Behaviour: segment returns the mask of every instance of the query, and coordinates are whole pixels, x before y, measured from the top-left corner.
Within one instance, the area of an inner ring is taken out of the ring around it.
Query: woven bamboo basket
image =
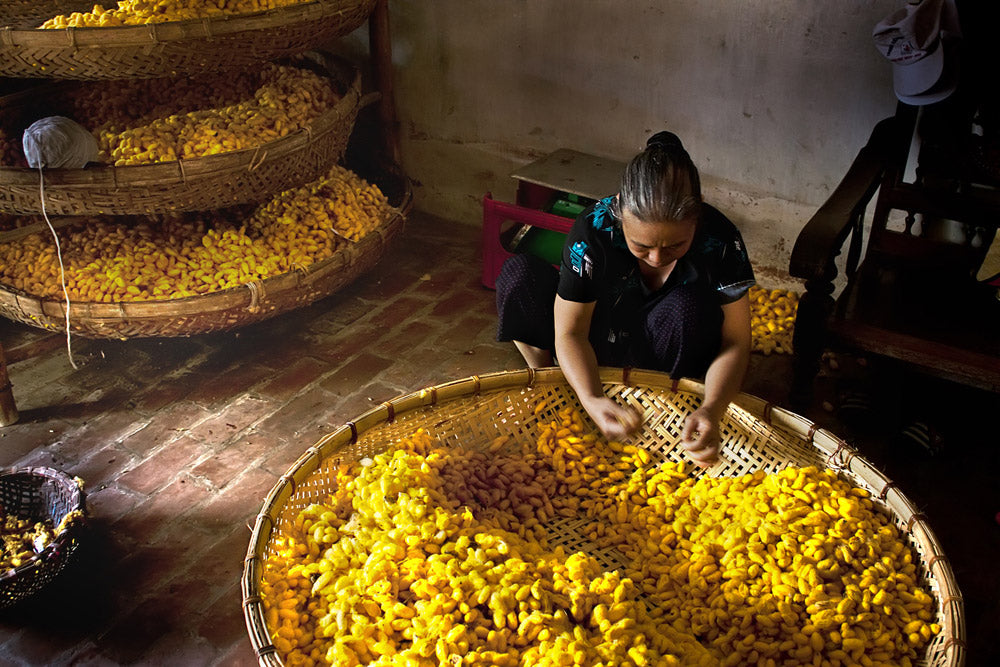
[[[37,593],[60,574],[70,561],[79,544],[85,507],[83,491],[77,482],[64,473],[47,467],[9,469],[0,473],[0,503],[7,514],[38,521],[50,520],[56,528],[68,514],[77,510],[81,519],[70,521],[62,532],[40,551],[16,568],[0,573],[0,608],[6,608]]]
[[[71,333],[85,338],[120,339],[159,337],[180,337],[231,330],[306,306],[341,289],[376,264],[390,242],[401,230],[412,202],[412,193],[405,178],[393,165],[379,175],[367,174],[369,182],[376,182],[389,199],[395,210],[381,225],[356,242],[350,242],[331,256],[307,267],[238,287],[186,298],[111,303],[71,302],[69,320]],[[66,327],[66,304],[63,300],[39,298],[0,284],[0,315],[15,321],[51,331],[64,332]]]
[[[273,552],[273,541],[287,532],[298,513],[312,503],[325,501],[333,488],[337,464],[377,455],[422,426],[443,444],[485,450],[498,436],[511,436],[506,447],[535,436],[535,425],[550,421],[567,405],[583,410],[559,368],[491,373],[437,385],[386,402],[329,434],[307,450],[270,491],[255,522],[242,576],[243,609],[249,636],[261,666],[282,665],[266,626],[260,585],[265,563]],[[936,598],[936,620],[942,628],[917,664],[954,667],[965,663],[964,604],[951,569],[931,528],[905,495],[842,440],[809,421],[748,394],[740,394],[722,421],[723,448],[720,462],[703,473],[690,465],[692,475],[737,476],[757,471],[776,472],[792,465],[830,468],[869,493],[874,501],[891,519],[914,550],[924,583]],[[689,380],[673,381],[664,373],[602,367],[600,373],[605,392],[620,403],[631,405],[646,417],[643,428],[633,443],[649,451],[653,463],[688,461],[678,443],[684,418],[700,404],[704,385]],[[585,536],[588,519],[558,517],[546,526],[551,544],[561,544],[569,551],[584,550],[611,568],[625,561],[618,553],[594,549]],[[537,404],[544,403],[544,409],[536,413]]]
[[[360,71],[343,60],[318,52],[311,52],[306,62],[328,76],[341,99],[306,128],[253,148],[196,158],[142,165],[116,166],[94,166],[83,169],[46,169],[41,177],[38,170],[26,167],[0,166],[0,212],[15,214],[42,214],[43,206],[40,177],[44,184],[44,211],[50,215],[127,215],[210,210],[254,202],[319,178],[343,157],[359,111],[373,100],[378,94],[362,95]],[[37,111],[40,102],[48,104],[44,91],[27,90],[0,101],[8,136],[20,136],[31,122],[54,113],[51,105]]]
[[[47,78],[88,80],[150,78],[239,70],[322,46],[357,29],[366,21],[375,4],[375,0],[317,0],[256,13],[130,26],[91,28],[36,29],[45,18],[74,11],[89,11],[94,3],[90,0],[46,0],[40,3],[20,1],[4,2],[0,12],[0,75],[18,78]]]

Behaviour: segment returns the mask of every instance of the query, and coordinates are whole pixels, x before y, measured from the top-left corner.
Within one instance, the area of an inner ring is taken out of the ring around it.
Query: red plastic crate
[[[495,289],[495,282],[504,261],[513,254],[504,247],[502,239],[503,233],[512,226],[504,223],[523,224],[568,234],[573,224],[572,219],[519,205],[494,200],[490,192],[483,199],[482,253],[483,257],[482,284],[489,289]]]
[[[558,196],[575,195],[592,201],[616,191],[625,164],[611,159],[595,156],[566,148],[561,148],[515,171],[511,176],[518,181],[515,204],[496,201],[488,192],[483,199],[482,251],[483,257],[482,284],[491,289],[495,289],[495,280],[504,261],[513,254],[504,245],[505,236],[513,236],[517,228],[526,225],[565,234],[571,229],[574,220],[548,211]]]

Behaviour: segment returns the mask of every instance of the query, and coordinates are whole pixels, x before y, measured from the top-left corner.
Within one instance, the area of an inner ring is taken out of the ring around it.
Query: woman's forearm
[[[738,343],[732,343],[720,351],[707,370],[705,378],[705,394],[701,406],[709,412],[715,420],[720,420],[731,402],[740,391],[747,370],[749,359],[749,347]]]
[[[589,330],[594,304],[568,302],[557,296],[555,304],[555,346],[557,361],[565,377],[583,407],[604,435],[616,439],[625,437],[636,430],[641,424],[641,416],[630,408],[620,405],[606,395],[600,380],[597,356],[589,340]]]
[[[594,399],[605,396],[599,379],[598,366],[595,352],[587,339],[581,340],[579,336],[569,333],[557,334],[555,342],[556,356],[559,365],[567,381],[576,393],[585,407]]]
[[[722,340],[720,350],[706,372],[705,381],[705,395],[700,407],[709,413],[716,422],[720,420],[730,403],[740,391],[748,367],[752,338],[750,327],[750,314],[749,299],[745,294],[741,299],[723,306]]]

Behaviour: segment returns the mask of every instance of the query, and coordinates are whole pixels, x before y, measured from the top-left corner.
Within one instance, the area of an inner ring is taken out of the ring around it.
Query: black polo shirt
[[[637,258],[628,250],[619,220],[614,214],[611,206],[613,196],[598,201],[579,215],[569,233],[563,251],[558,289],[558,294],[565,300],[584,303],[598,302],[600,309],[641,308],[649,301],[658,299],[678,285],[694,283],[703,288],[707,298],[715,298],[720,305],[739,300],[755,283],[754,273],[740,233],[733,223],[714,207],[704,205],[692,245],[686,254],[680,258],[665,284],[655,291],[649,290],[641,279]]]

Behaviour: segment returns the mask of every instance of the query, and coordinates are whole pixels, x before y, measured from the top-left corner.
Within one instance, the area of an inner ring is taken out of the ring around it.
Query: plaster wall
[[[788,258],[797,232],[837,183],[876,122],[894,111],[890,64],[874,49],[870,34],[875,23],[901,5],[901,0],[520,0],[390,0],[395,92],[404,167],[413,180],[416,208],[476,226],[481,222],[481,197],[488,191],[496,198],[512,200],[516,183],[508,174],[525,163],[562,146],[624,161],[638,151],[652,132],[667,128],[679,134],[702,173],[706,199],[725,211],[742,230],[761,280],[772,286],[787,279]]]

